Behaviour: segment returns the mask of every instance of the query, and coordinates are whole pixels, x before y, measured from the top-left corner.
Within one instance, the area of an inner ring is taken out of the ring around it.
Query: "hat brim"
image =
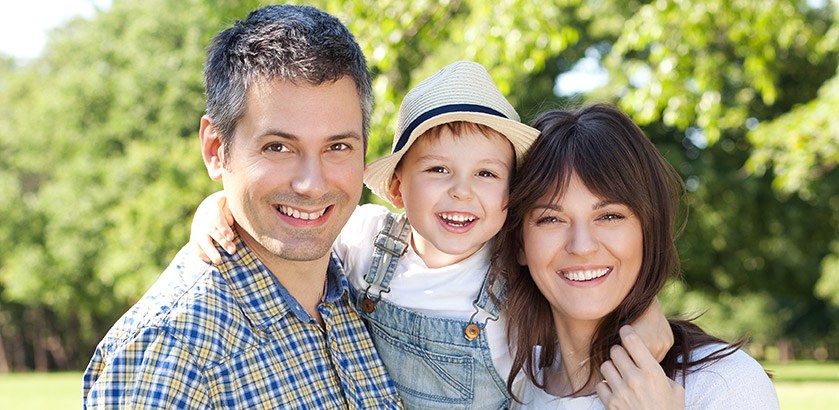
[[[413,130],[403,148],[397,152],[380,158],[367,165],[364,176],[364,183],[374,194],[393,205],[389,192],[390,184],[396,167],[401,159],[415,141],[420,136],[428,130],[442,124],[460,121],[470,122],[484,125],[490,127],[504,136],[511,142],[515,153],[517,166],[521,165],[525,154],[538,135],[539,131],[520,122],[490,114],[471,112],[450,112],[433,117],[422,123]]]

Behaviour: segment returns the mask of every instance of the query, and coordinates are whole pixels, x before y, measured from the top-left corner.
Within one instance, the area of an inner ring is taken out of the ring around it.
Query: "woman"
[[[777,396],[769,379],[758,363],[741,350],[710,335],[688,321],[670,320],[676,342],[659,365],[626,324],[632,322],[651,304],[668,279],[679,272],[679,261],[674,242],[674,226],[684,189],[679,176],[632,121],[624,114],[611,106],[597,105],[574,111],[551,111],[540,116],[533,125],[542,132],[512,184],[507,222],[496,243],[495,273],[508,282],[509,288],[504,306],[509,318],[509,335],[517,347],[508,388],[522,407],[531,408],[778,408]],[[524,375],[514,382],[512,376],[521,371]]]

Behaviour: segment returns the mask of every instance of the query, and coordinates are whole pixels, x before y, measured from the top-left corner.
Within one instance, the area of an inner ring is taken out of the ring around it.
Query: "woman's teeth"
[[[600,269],[592,269],[588,270],[572,271],[568,272],[564,271],[562,273],[565,278],[572,281],[585,281],[595,279],[603,276],[610,272],[611,268],[604,268]]]

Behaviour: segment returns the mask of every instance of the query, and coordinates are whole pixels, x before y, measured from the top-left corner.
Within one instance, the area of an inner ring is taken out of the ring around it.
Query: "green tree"
[[[837,121],[831,110],[837,97],[837,35],[835,2],[816,9],[798,0],[732,1],[510,0],[496,3],[473,0],[361,1],[319,0],[311,3],[339,16],[356,34],[373,71],[375,100],[368,161],[389,151],[401,97],[421,79],[452,60],[467,59],[482,63],[527,121],[543,110],[592,100],[616,102],[638,121],[687,181],[692,212],[680,242],[687,282],[672,295],[671,309],[699,309],[713,302],[735,306],[713,308],[710,317],[726,336],[750,332],[767,344],[778,337],[801,336],[826,340],[837,335],[839,198],[836,169]],[[201,70],[210,36],[266,1],[153,0],[142,2],[115,0],[111,8],[89,20],[78,19],[53,32],[44,55],[27,65],[0,58],[0,206],[0,243],[6,250],[0,258],[0,368],[79,368],[108,327],[144,292],[187,239],[188,221],[201,198],[220,186],[207,178],[198,150],[197,129],[204,105]],[[587,54],[598,56],[610,75],[609,85],[585,95],[556,96],[554,81]]]

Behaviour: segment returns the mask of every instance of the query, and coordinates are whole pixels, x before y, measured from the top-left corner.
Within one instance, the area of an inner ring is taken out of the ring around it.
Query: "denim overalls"
[[[399,259],[408,250],[411,229],[404,215],[388,213],[383,230],[376,236],[371,266],[365,277],[367,288],[358,293],[357,307],[361,316],[366,319],[377,350],[389,371],[406,408],[411,409],[503,409],[509,407],[510,399],[506,391],[506,383],[498,374],[493,364],[485,331],[486,321],[498,319],[499,309],[489,296],[493,288],[485,277],[477,299],[472,303],[475,309],[469,321],[432,317],[408,310],[380,298],[387,292]],[[503,289],[495,294],[499,300],[503,295],[504,286],[495,286]]]

